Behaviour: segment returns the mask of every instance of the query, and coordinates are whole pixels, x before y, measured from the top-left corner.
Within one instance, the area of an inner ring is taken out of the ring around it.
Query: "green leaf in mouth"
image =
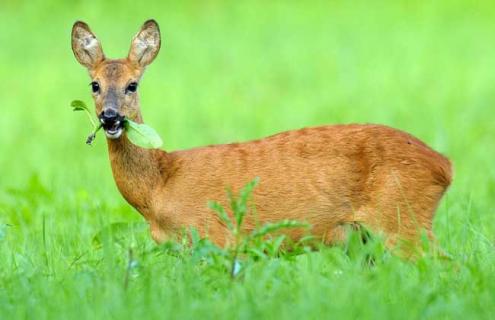
[[[124,127],[126,131],[127,136],[131,143],[143,148],[153,149],[154,148],[160,148],[163,142],[160,137],[154,129],[149,126],[145,124],[139,124],[126,118],[124,120]],[[102,125],[97,123],[94,119],[91,112],[87,106],[83,101],[79,100],[75,100],[70,103],[74,111],[84,111],[88,117],[93,127],[93,132],[87,137],[86,144],[91,145],[95,138],[97,133],[102,127]]]
[[[139,124],[131,120],[126,119],[124,125],[126,130],[127,138],[134,144],[140,147],[145,148],[160,148],[163,144],[162,140],[158,134],[154,129],[149,126],[145,124]]]
[[[79,100],[73,100],[71,103],[71,107],[72,107],[74,111],[78,111],[87,110],[85,111],[89,112],[89,108],[87,106],[83,101]]]
[[[73,109],[73,111],[84,111],[91,123],[93,127],[93,132],[88,136],[86,140],[86,144],[91,145],[96,137],[96,133],[101,129],[102,125],[97,125],[89,109],[85,103],[83,101],[79,100],[74,100],[71,102],[71,106]]]

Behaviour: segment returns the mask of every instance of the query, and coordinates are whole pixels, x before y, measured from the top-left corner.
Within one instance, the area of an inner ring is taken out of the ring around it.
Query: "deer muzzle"
[[[125,117],[119,114],[117,110],[113,108],[104,108],[104,109],[99,116],[99,120],[102,126],[108,139],[118,139],[122,134],[124,126],[124,121]]]

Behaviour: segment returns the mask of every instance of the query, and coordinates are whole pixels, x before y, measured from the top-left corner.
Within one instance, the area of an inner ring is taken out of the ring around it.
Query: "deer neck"
[[[168,156],[166,152],[158,149],[145,149],[132,144],[124,133],[118,140],[107,139],[110,161],[115,182],[120,192],[127,201],[147,218],[152,218],[149,217],[153,191],[164,184],[167,179],[167,173],[166,171]],[[142,123],[142,118],[140,114],[135,117],[137,123]]]

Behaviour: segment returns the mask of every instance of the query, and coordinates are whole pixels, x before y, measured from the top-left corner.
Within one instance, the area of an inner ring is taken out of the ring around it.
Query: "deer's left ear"
[[[160,48],[161,43],[159,26],[156,21],[152,20],[147,20],[144,24],[141,29],[132,40],[131,47],[128,55],[128,59],[132,62],[137,64],[142,67],[144,67],[149,64],[154,60],[158,53]]]

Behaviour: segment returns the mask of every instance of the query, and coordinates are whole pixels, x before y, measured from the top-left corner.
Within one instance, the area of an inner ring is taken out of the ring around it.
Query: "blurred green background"
[[[79,98],[93,106],[87,71],[75,61],[70,46],[70,31],[75,19],[87,22],[99,38],[107,57],[120,58],[127,54],[131,39],[146,19],[155,18],[161,26],[162,49],[154,63],[149,66],[140,87],[141,105],[145,121],[160,133],[166,150],[185,149],[202,145],[251,140],[287,130],[325,124],[348,123],[382,123],[410,132],[450,158],[455,166],[454,183],[442,203],[435,220],[435,230],[442,246],[456,257],[469,257],[478,253],[483,261],[473,265],[493,273],[495,194],[495,127],[493,117],[495,97],[495,4],[490,1],[285,1],[67,1],[45,0],[22,1],[2,0],[0,4],[0,173],[0,223],[10,225],[1,229],[3,264],[0,274],[7,291],[1,296],[14,305],[19,302],[12,293],[17,288],[27,296],[32,287],[22,287],[20,278],[39,273],[57,274],[78,254],[89,249],[92,235],[111,222],[141,221],[141,216],[126,204],[113,182],[103,135],[99,135],[91,148],[83,143],[91,130],[84,116],[71,112],[69,102]],[[51,259],[58,262],[46,270],[37,263]],[[37,296],[47,298],[57,286],[51,287]],[[55,281],[41,277],[39,283]],[[42,239],[43,228],[49,236]]]

